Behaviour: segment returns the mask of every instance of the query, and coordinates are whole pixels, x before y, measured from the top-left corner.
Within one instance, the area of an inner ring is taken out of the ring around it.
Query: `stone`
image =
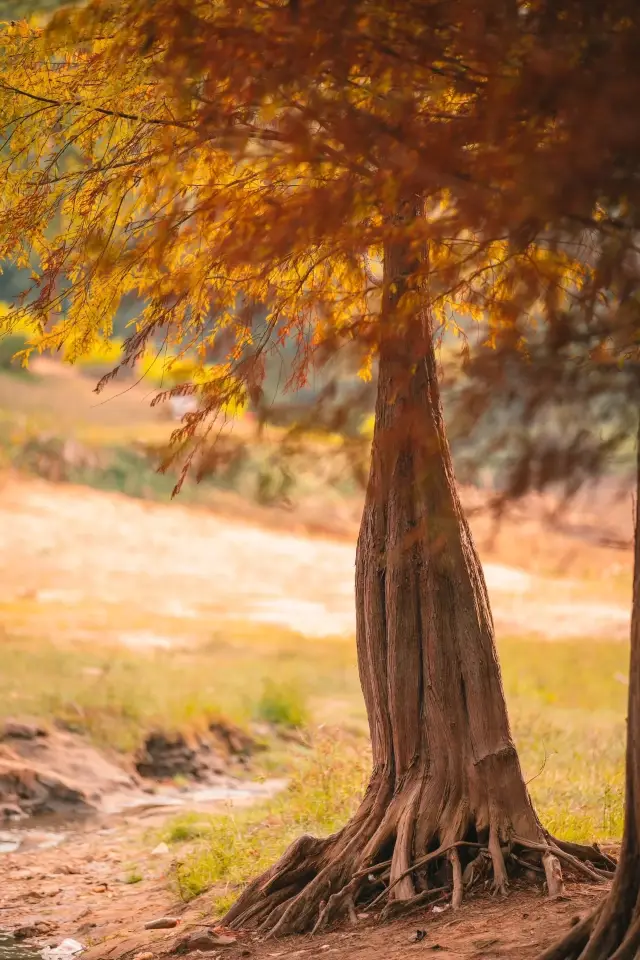
[[[145,923],[145,929],[149,930],[168,929],[172,929],[178,926],[179,922],[177,918],[163,917]]]
[[[4,723],[2,733],[2,738],[7,739],[12,738],[17,739],[32,740],[41,737],[46,737],[48,734],[46,729],[38,724],[20,721],[12,719],[7,719]]]
[[[216,950],[222,947],[229,947],[237,943],[236,937],[221,934],[217,935],[211,931],[206,930],[190,934],[177,943],[173,952],[176,954],[188,954],[194,951],[208,952]]]
[[[0,820],[9,821],[21,820],[26,818],[26,814],[15,804],[0,804]]]
[[[35,920],[29,923],[26,923],[14,929],[13,934],[14,939],[19,940],[24,940],[52,933],[56,929],[56,925],[53,921],[43,920]]]

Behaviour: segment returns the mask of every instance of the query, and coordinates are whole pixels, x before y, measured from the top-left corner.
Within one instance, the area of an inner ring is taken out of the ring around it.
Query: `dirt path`
[[[167,505],[134,500],[121,495],[21,478],[5,477],[1,488],[0,521],[3,548],[0,554],[0,612],[7,632],[32,632],[119,641],[132,646],[167,646],[204,637],[221,618],[277,624],[311,636],[353,634],[355,625],[353,588],[354,542],[288,533],[255,526],[178,503]],[[547,637],[582,636],[622,639],[628,634],[628,616],[623,589],[611,587],[629,569],[627,553],[602,549],[564,537],[564,546],[597,566],[599,580],[556,579],[523,569],[550,537],[532,522],[511,522],[488,547],[486,519],[475,517],[497,629],[507,634],[540,634]],[[557,535],[551,546],[559,558]],[[518,566],[508,564],[511,555]]]

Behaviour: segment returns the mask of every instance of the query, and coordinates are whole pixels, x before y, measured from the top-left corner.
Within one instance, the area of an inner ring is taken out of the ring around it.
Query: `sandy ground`
[[[223,619],[279,624],[312,637],[354,633],[354,539],[351,531],[341,540],[271,529],[175,502],[167,505],[134,500],[116,494],[7,476],[0,487],[0,615],[8,633],[44,631],[50,634],[114,640],[133,646],[164,646],[197,640]],[[552,638],[580,635],[623,640],[629,631],[625,581],[630,565],[630,550],[591,544],[584,537],[540,529],[540,522],[515,518],[505,522],[493,538],[487,518],[480,513],[471,516],[478,540],[498,631],[511,634],[538,634]],[[541,568],[557,574],[552,565],[564,556],[563,577],[540,574]],[[583,576],[587,568],[595,573],[586,581]]]

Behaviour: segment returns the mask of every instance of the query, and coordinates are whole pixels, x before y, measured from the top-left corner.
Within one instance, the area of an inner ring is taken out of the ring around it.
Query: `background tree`
[[[604,459],[627,443],[638,415],[640,321],[638,240],[640,223],[640,125],[633,103],[640,93],[640,70],[637,60],[640,29],[634,5],[623,3],[560,2],[531,4],[527,14],[527,33],[503,54],[512,67],[512,83],[505,85],[492,118],[491,135],[496,137],[505,156],[504,189],[492,195],[493,216],[509,225],[524,247],[546,248],[551,260],[562,254],[584,265],[580,275],[552,271],[517,286],[517,270],[511,274],[517,294],[506,306],[517,304],[522,320],[537,318],[545,321],[542,336],[522,338],[524,322],[504,332],[498,356],[477,357],[469,369],[478,380],[470,388],[477,398],[496,388],[513,394],[531,420],[539,421],[559,399],[566,409],[580,409],[571,441],[556,437],[553,445],[543,431],[528,430],[526,447],[517,452],[504,479],[506,494],[518,494],[553,483],[567,484],[570,493],[597,473]],[[625,826],[621,857],[612,888],[600,907],[544,953],[541,960],[631,960],[640,950],[640,809],[638,803],[639,741],[639,534],[636,502],[635,554],[627,747]],[[506,372],[515,369],[522,380],[514,391]],[[489,135],[481,140],[489,148]]]
[[[346,0],[289,4],[128,0],[62,14],[44,34],[23,23],[7,27],[3,38],[0,257],[33,266],[37,290],[24,308],[34,324],[34,347],[54,349],[72,339],[79,354],[110,331],[121,297],[134,293],[145,306],[124,349],[123,364],[131,364],[160,329],[169,344],[205,352],[227,330],[227,358],[210,377],[178,391],[198,392],[203,403],[174,435],[176,447],[206,438],[218,410],[237,399],[260,398],[274,330],[297,342],[288,383],[302,384],[314,359],[352,341],[360,352],[365,377],[375,359],[378,369],[376,416],[369,480],[356,560],[357,648],[373,748],[372,780],[355,818],[331,838],[300,838],[269,872],[249,886],[225,920],[282,934],[320,927],[361,901],[402,911],[451,887],[454,907],[461,903],[464,887],[489,874],[498,893],[528,860],[542,860],[550,893],[561,889],[559,857],[597,880],[603,875],[575,858],[587,856],[606,873],[613,864],[595,848],[584,850],[549,838],[532,808],[510,732],[484,577],[456,489],[440,402],[436,353],[439,334],[455,317],[491,308],[491,323],[510,325],[542,282],[581,281],[582,264],[570,253],[523,241],[520,207],[509,222],[500,196],[504,165],[486,131],[497,103],[503,130],[518,143],[509,85],[492,84],[503,50],[523,59],[529,23],[515,4],[410,0],[402,5]],[[255,337],[248,308],[237,304],[268,303],[265,336]],[[376,257],[384,266],[379,282],[369,266]],[[544,123],[534,134],[544,142]]]

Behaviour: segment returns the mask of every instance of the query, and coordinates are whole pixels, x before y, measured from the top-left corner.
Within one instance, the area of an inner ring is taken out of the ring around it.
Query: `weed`
[[[280,684],[268,678],[264,684],[261,696],[255,706],[255,719],[267,723],[286,728],[298,729],[304,727],[308,722],[309,716],[304,697],[299,689],[289,684]]]

